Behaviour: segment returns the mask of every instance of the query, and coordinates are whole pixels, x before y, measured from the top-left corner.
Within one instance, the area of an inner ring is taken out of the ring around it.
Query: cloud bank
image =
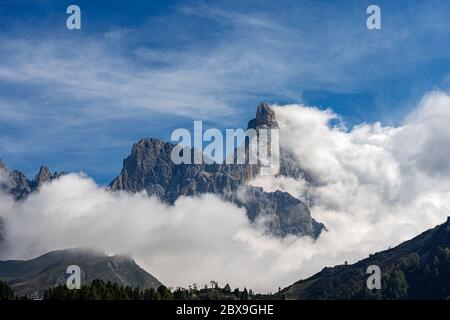
[[[143,194],[109,193],[83,174],[71,174],[45,185],[23,203],[16,203],[4,195],[0,195],[0,215],[4,220],[6,231],[6,248],[1,254],[0,258],[30,258],[50,250],[79,246],[94,246],[112,253],[126,253],[131,255],[145,268],[169,286],[186,286],[193,283],[203,284],[211,280],[265,292],[272,291],[319,271],[325,266],[357,261],[375,251],[388,248],[444,221],[450,210],[450,164],[447,160],[450,150],[450,96],[439,91],[426,94],[418,106],[399,127],[386,127],[379,123],[357,125],[349,130],[334,112],[301,105],[274,106],[280,126],[282,147],[293,153],[296,164],[313,177],[314,182],[285,177],[260,177],[251,182],[270,191],[278,189],[289,191],[300,199],[308,199],[313,217],[325,224],[328,229],[315,241],[307,237],[300,238],[292,236],[281,239],[271,237],[249,224],[244,211],[211,195],[191,198],[181,198],[171,207]]]

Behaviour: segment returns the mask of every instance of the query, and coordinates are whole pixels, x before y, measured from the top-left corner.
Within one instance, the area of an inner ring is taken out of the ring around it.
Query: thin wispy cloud
[[[138,23],[105,26],[95,30],[93,21],[87,20],[88,28],[80,33],[64,32],[45,25],[32,30],[14,23],[0,34],[0,87],[3,115],[0,119],[0,134],[11,143],[0,145],[0,156],[14,154],[25,158],[31,155],[31,149],[18,150],[20,145],[39,145],[44,149],[64,151],[70,143],[81,149],[87,142],[116,145],[119,132],[134,133],[120,141],[122,157],[137,136],[168,136],[155,124],[166,124],[197,119],[228,126],[243,126],[254,113],[254,107],[261,100],[289,103],[303,101],[310,91],[375,95],[372,101],[383,108],[399,107],[434,87],[445,86],[446,69],[438,66],[445,63],[449,33],[449,22],[442,13],[447,5],[438,1],[421,5],[414,11],[386,3],[382,5],[384,30],[370,33],[365,26],[365,3],[355,3],[344,6],[337,3],[319,2],[285,2],[281,4],[248,2],[236,4],[225,2],[210,3],[189,1],[172,7],[163,14],[141,18]],[[152,122],[145,130],[129,124],[124,118],[139,120],[145,118]],[[375,105],[365,104],[348,113],[370,114]],[[429,63],[437,72],[422,80],[423,70]],[[13,133],[26,131],[33,132],[25,138]],[[417,81],[413,93],[407,91],[412,81]],[[401,86],[396,90],[390,88],[389,83]],[[84,12],[89,11],[89,5],[82,5]],[[18,146],[14,151],[10,148],[14,143]],[[70,132],[70,140],[63,132]],[[391,89],[393,97],[387,94]]]

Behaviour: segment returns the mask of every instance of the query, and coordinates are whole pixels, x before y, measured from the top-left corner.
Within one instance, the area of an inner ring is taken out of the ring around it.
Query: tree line
[[[76,290],[69,289],[66,285],[61,284],[51,288],[46,289],[43,294],[43,300],[226,300],[246,300],[260,298],[260,295],[255,295],[252,290],[235,288],[234,291],[227,283],[222,289],[216,281],[211,281],[211,287],[205,286],[199,289],[195,284],[186,288],[179,287],[174,290],[170,290],[162,284],[157,289],[151,288],[143,289],[120,285],[117,283],[107,282],[97,279],[88,285],[82,285],[80,289]],[[21,297],[15,296],[13,291],[4,281],[0,281],[0,300],[27,299],[27,297]]]

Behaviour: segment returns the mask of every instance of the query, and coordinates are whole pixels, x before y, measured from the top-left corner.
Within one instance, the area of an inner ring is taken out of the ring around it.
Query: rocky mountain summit
[[[133,145],[131,153],[123,162],[123,167],[120,174],[109,185],[110,191],[125,191],[133,193],[145,191],[151,196],[156,196],[168,204],[173,204],[180,196],[194,196],[209,193],[217,195],[223,199],[246,209],[247,215],[251,222],[263,222],[269,232],[277,236],[284,236],[288,234],[305,235],[317,238],[325,226],[313,219],[307,206],[301,201],[288,193],[280,191],[272,192],[266,192],[261,188],[248,185],[249,181],[260,173],[261,165],[248,163],[236,164],[215,163],[211,164],[175,164],[170,157],[175,144],[151,138],[141,140]],[[63,173],[52,173],[46,166],[42,166],[34,179],[30,180],[24,174],[16,170],[10,172],[0,160],[0,191],[10,194],[18,201],[23,200],[40,187],[44,183],[60,177]],[[248,122],[247,129],[255,129],[258,135],[261,129],[279,129],[278,124],[273,110],[266,103],[262,103],[257,108],[256,117]],[[294,168],[292,159],[286,151],[281,150],[279,174],[291,176],[297,178],[304,175],[300,168]],[[1,220],[0,222],[0,239],[1,237]],[[198,151],[192,150],[191,155]]]
[[[258,105],[256,114],[255,118],[250,120],[248,123],[247,128],[259,129],[264,128],[279,128],[278,123],[275,116],[275,112],[269,107],[267,103],[262,102]]]
[[[22,200],[26,198],[33,192],[39,189],[39,187],[43,184],[59,177],[65,173],[54,173],[50,172],[46,166],[41,166],[39,171],[35,178],[31,180],[26,177],[22,172],[15,170],[9,171],[5,164],[0,160],[0,191],[5,192],[11,195],[18,201]]]
[[[248,217],[253,222],[260,218],[272,233],[278,236],[284,236],[288,234],[307,235],[316,238],[324,228],[323,224],[319,223],[312,218],[309,209],[303,202],[287,193],[279,191],[273,192],[266,192],[261,188],[246,185],[251,179],[259,174],[259,165],[246,163],[242,164],[204,164],[174,164],[171,159],[171,154],[174,144],[151,138],[141,140],[133,146],[131,153],[123,162],[123,168],[119,176],[110,183],[110,190],[115,191],[141,192],[145,190],[149,195],[154,195],[171,205],[181,196],[190,196],[211,193],[246,209]],[[279,128],[273,111],[266,103],[261,103],[257,109],[256,117],[248,122],[248,127],[257,130],[264,128]]]

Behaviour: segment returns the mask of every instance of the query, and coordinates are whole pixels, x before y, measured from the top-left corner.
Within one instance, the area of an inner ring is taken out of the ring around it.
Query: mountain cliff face
[[[324,228],[324,225],[318,222],[311,217],[309,209],[304,203],[287,193],[278,190],[274,192],[264,192],[262,188],[252,187],[243,187],[239,192],[240,199],[235,200],[235,203],[246,208],[248,217],[254,222],[257,218],[261,219],[268,230],[273,235],[282,237],[289,234],[300,235],[308,235],[316,239]]]
[[[297,282],[276,294],[274,298],[287,299],[410,299],[448,299],[450,295],[450,216],[445,223],[427,231],[410,240],[403,243],[394,248],[371,255],[367,258],[352,265],[342,265],[331,268],[326,268],[312,277]],[[365,284],[370,275],[366,273],[367,267],[371,265],[376,265],[380,267],[381,273],[381,289],[370,291]]]
[[[143,139],[134,145],[130,155],[123,161],[123,168],[120,174],[109,186],[112,191],[122,190],[135,193],[145,191],[150,195],[155,195],[171,205],[181,196],[189,196],[210,193],[218,195],[224,199],[245,208],[251,221],[261,218],[272,233],[278,236],[284,236],[288,234],[307,235],[317,238],[324,226],[313,219],[308,208],[304,203],[287,193],[279,191],[271,193],[265,192],[262,189],[246,185],[248,181],[259,173],[259,165],[248,164],[174,164],[171,160],[171,152],[175,145],[156,139]],[[279,128],[273,110],[269,108],[267,104],[262,103],[258,106],[256,117],[248,122],[248,127],[257,130],[264,128]]]
[[[138,287],[142,289],[151,288],[157,289],[161,284],[157,279],[138,266],[131,258],[120,256],[109,256],[103,253],[88,249],[78,248],[50,252],[32,260],[24,261],[18,260],[0,261],[0,279],[5,280],[18,296],[31,295],[40,297],[46,289],[61,284],[65,284],[68,275],[66,273],[68,265],[79,265],[81,272],[81,284],[90,284],[93,280],[98,279],[115,283],[125,286]]]
[[[231,194],[236,191],[238,187],[248,179],[253,176],[252,167],[244,165],[200,164],[183,164],[177,165],[172,162],[171,157],[171,153],[175,145],[156,139],[143,139],[133,146],[130,156],[124,160],[123,168],[121,173],[110,185],[111,190],[115,191],[120,190],[124,190],[132,192],[139,192],[145,190],[151,195],[156,194],[165,201],[172,203],[180,196],[187,196],[205,193],[226,194]]]

